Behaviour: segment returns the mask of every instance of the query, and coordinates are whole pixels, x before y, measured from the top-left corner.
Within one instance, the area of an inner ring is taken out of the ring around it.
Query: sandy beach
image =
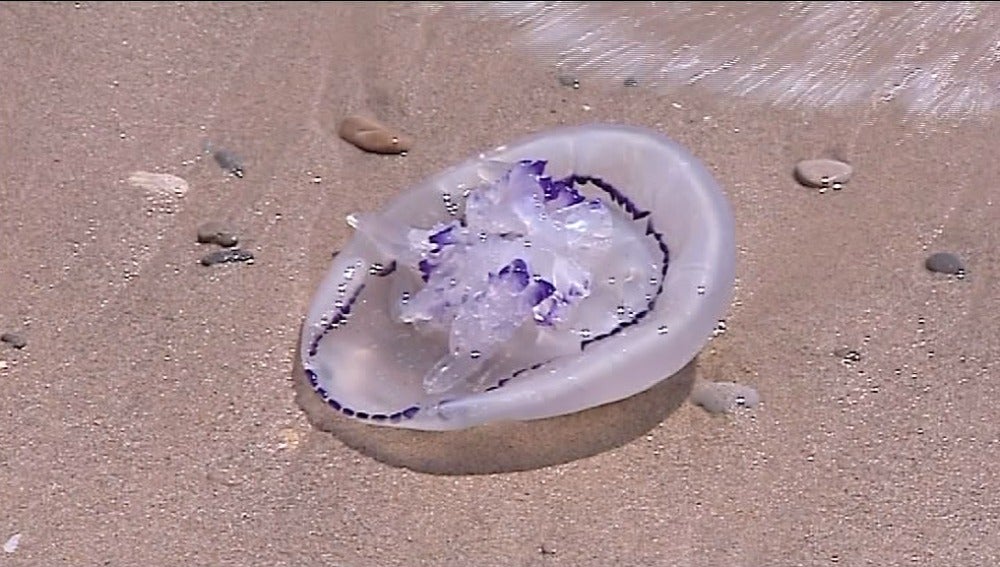
[[[0,332],[21,336],[23,348],[0,343],[0,530],[1,566],[170,565],[211,566],[760,566],[879,565],[988,566],[1000,564],[1000,382],[1000,261],[1000,168],[996,111],[958,122],[939,120],[916,128],[894,104],[830,110],[779,107],[690,87],[663,92],[610,82],[564,85],[555,69],[513,48],[508,28],[406,3],[65,3],[0,5]],[[686,146],[710,168],[729,198],[737,220],[738,283],[725,328],[681,374],[632,399],[561,418],[439,434],[377,428],[329,415],[298,377],[297,350],[302,319],[334,252],[349,238],[348,213],[377,210],[409,185],[479,152],[550,127],[596,121],[652,127]],[[413,148],[406,156],[366,153],[337,137],[338,121],[360,111],[412,136]],[[754,385],[764,401],[753,409],[715,416],[685,400],[696,378]],[[843,191],[804,189],[791,174],[797,161],[820,157],[846,160],[855,170]],[[203,266],[198,260],[217,248],[196,242],[197,228],[208,220],[230,225],[255,261]],[[136,171],[173,174],[189,184],[184,197],[136,188],[128,179]],[[953,252],[967,265],[964,279],[930,272],[924,259],[939,251]],[[238,161],[242,177],[221,168],[206,148],[224,148]]]

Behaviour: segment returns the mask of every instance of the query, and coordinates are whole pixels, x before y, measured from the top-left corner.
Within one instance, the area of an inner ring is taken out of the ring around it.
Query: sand
[[[0,554],[1,565],[408,565],[555,566],[995,565],[1000,561],[1000,422],[998,415],[1000,194],[996,114],[914,128],[893,104],[831,111],[791,109],[684,88],[668,93],[614,84],[563,86],[554,70],[512,49],[505,29],[403,4],[19,4],[0,6],[0,148],[0,330],[25,337],[25,348],[0,347],[0,542],[21,533],[14,552]],[[655,127],[684,144],[709,165],[731,199],[738,225],[738,291],[726,328],[684,372],[637,398],[565,418],[439,434],[377,429],[320,416],[294,375],[299,324],[334,251],[348,238],[347,213],[378,208],[409,183],[485,149],[550,126],[608,121]],[[336,137],[338,120],[350,113],[368,113],[414,138],[407,156],[370,155]],[[753,410],[718,416],[684,401],[695,377],[755,385],[763,401]],[[200,266],[211,245],[196,243],[197,226],[212,219],[233,226],[255,262]],[[795,162],[818,158],[845,159],[855,170],[844,190],[822,194],[793,180]],[[154,198],[126,181],[136,170],[177,175],[191,184],[185,196]],[[937,250],[957,253],[969,269],[964,279],[929,273],[923,261]],[[243,178],[225,172],[204,149],[208,142],[242,157]]]

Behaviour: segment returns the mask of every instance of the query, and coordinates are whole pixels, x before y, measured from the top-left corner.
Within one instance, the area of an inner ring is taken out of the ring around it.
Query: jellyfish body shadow
[[[570,462],[599,454],[625,445],[656,427],[686,402],[695,380],[696,357],[678,372],[647,390],[628,398],[571,414],[538,420],[497,422],[457,431],[422,431],[374,425],[349,418],[332,408],[312,389],[301,365],[301,356],[296,352],[293,379],[297,402],[315,429],[332,435],[347,446],[382,463],[424,473],[440,475],[472,475],[527,471]]]

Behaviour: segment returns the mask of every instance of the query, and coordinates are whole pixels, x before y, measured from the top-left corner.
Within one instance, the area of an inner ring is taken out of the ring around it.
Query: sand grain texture
[[[3,566],[118,565],[696,566],[823,565],[992,565],[1000,563],[998,352],[1000,225],[996,117],[917,130],[901,125],[893,106],[826,113],[780,109],[685,88],[666,95],[642,87],[565,89],[554,70],[511,51],[503,29],[416,4],[17,3],[0,6],[0,61],[3,159],[0,163],[0,327],[30,337],[25,349],[3,349],[0,387],[0,542],[21,533],[16,550],[0,557]],[[452,436],[376,431],[336,422],[316,428],[298,404],[294,370],[299,326],[316,286],[350,232],[343,220],[349,212],[375,210],[408,184],[481,151],[548,126],[613,120],[658,128],[700,155],[726,189],[738,220],[739,289],[726,329],[699,357],[698,372],[709,380],[753,384],[764,400],[756,409],[719,417],[677,400],[690,376],[644,397],[552,423],[493,428]],[[336,136],[337,121],[362,108],[421,141],[406,160],[359,153]],[[205,268],[191,230],[212,217],[233,223],[256,262]],[[825,195],[803,190],[790,174],[797,160],[835,150],[855,167],[849,186]],[[191,183],[182,206],[156,212],[126,180],[133,171],[169,172]],[[244,179],[225,176],[202,148],[204,139],[227,140],[253,168]],[[922,262],[936,249],[960,254],[972,274],[963,280],[928,273]],[[845,344],[863,355],[850,366],[830,353]]]

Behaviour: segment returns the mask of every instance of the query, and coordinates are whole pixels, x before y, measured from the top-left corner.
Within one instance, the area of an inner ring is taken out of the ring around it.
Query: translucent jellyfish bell
[[[311,384],[331,407],[350,417],[375,424],[430,430],[459,429],[501,420],[531,420],[565,414],[620,400],[646,390],[681,369],[697,355],[730,303],[734,278],[735,250],[732,214],[723,193],[699,161],[667,137],[647,129],[610,125],[559,128],[531,136],[455,166],[404,191],[382,211],[352,215],[355,234],[334,261],[311,304],[302,333],[302,365]]]

